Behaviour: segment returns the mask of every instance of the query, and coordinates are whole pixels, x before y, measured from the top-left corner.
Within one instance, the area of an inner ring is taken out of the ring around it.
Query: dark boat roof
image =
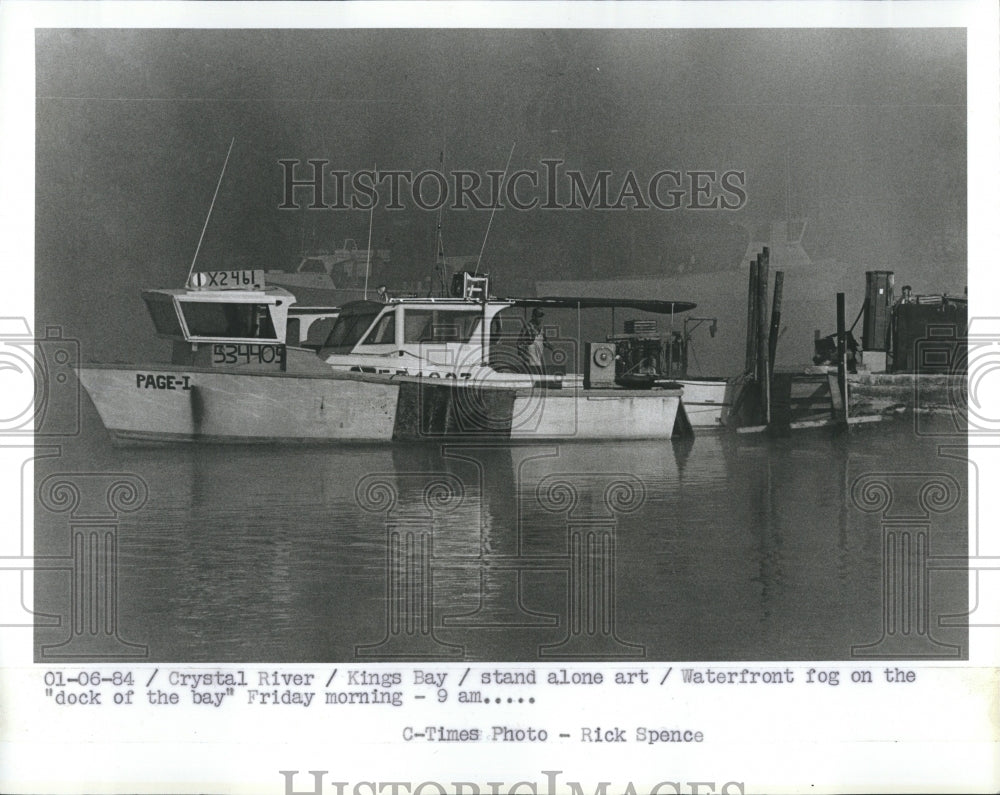
[[[360,300],[343,303],[340,308],[340,315],[343,316],[379,312],[386,307],[385,303],[373,301]]]
[[[671,314],[690,311],[696,307],[696,303],[684,301],[582,297],[540,297],[538,298],[520,298],[510,299],[515,306],[556,308],[579,308],[583,309],[598,308],[622,308],[633,309],[660,314]]]
[[[690,311],[696,307],[695,302],[645,299],[602,298],[588,297],[540,297],[538,298],[508,298],[490,299],[490,303],[519,307],[531,307],[579,309],[608,308],[625,308],[660,314],[672,314]],[[397,299],[393,298],[388,304],[421,305],[444,307],[468,306],[477,307],[481,306],[480,302],[457,298],[407,298]],[[347,302],[341,306],[341,315],[349,315],[381,311],[387,304],[364,300]]]

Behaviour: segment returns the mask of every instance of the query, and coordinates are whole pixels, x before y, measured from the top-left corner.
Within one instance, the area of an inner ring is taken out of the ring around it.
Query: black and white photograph
[[[15,636],[29,679],[12,703],[75,726],[105,726],[108,752],[133,736],[144,748],[118,771],[42,774],[14,764],[6,791],[384,792],[704,792],[995,791],[996,615],[996,549],[989,530],[990,450],[998,428],[987,272],[997,236],[975,193],[996,164],[995,108],[973,66],[984,45],[973,23],[997,13],[975,2],[888,15],[888,4],[817,3],[815,24],[763,4],[672,4],[582,4],[579,23],[565,4],[453,4],[290,4],[287,20],[273,4],[129,4],[103,19],[39,14],[22,46],[30,79],[3,97],[34,149],[15,156],[6,122],[3,159],[34,180],[17,198],[27,220],[9,234],[30,236],[29,302],[4,307],[2,440],[7,516],[1,632]],[[244,731],[255,745],[282,737],[235,773],[203,744],[239,743]],[[175,778],[156,742],[193,761]],[[14,3],[1,33],[24,29],[25,4]],[[153,23],[138,6],[162,6],[168,16]],[[890,746],[883,766],[865,750]]]

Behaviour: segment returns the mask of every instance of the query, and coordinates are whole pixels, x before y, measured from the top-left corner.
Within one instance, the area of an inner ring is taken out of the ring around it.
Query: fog
[[[731,271],[739,266],[751,229],[786,218],[809,217],[804,247],[847,281],[863,289],[865,269],[891,269],[917,292],[961,292],[966,282],[966,53],[964,30],[587,30],[366,30],[332,31],[48,30],[37,33],[36,326],[59,325],[81,341],[84,359],[137,361],[164,354],[139,299],[139,288],[182,286],[231,140],[235,141],[196,267],[293,267],[304,248],[341,245],[346,238],[392,249],[388,280],[406,283],[429,275],[436,251],[438,213],[407,204],[403,210],[282,210],[283,159],[329,161],[328,169],[503,170],[513,146],[509,170],[539,170],[542,159],[555,158],[587,175],[611,170],[613,190],[630,169],[643,181],[662,169],[744,172],[746,201],[739,211],[674,209],[496,211],[484,249],[482,269],[495,274],[498,294],[534,293],[535,282]],[[479,254],[491,211],[446,209],[440,214],[446,255]],[[745,324],[745,303],[736,297],[717,311],[731,314],[733,329]],[[707,300],[688,294],[643,297]]]

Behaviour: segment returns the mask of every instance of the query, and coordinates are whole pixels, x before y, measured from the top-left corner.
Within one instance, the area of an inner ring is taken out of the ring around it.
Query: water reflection
[[[115,449],[96,436],[82,438],[60,458],[38,462],[37,481],[54,472],[133,472],[148,485],[149,500],[140,512],[120,518],[118,534],[119,625],[123,639],[148,645],[152,659],[295,661],[434,659],[836,659],[849,657],[854,647],[879,640],[884,617],[882,520],[854,504],[850,487],[863,472],[932,466],[964,481],[962,462],[935,458],[933,446],[895,426],[861,441],[814,434],[785,440],[707,434],[680,445],[661,442],[510,445],[484,443],[326,448],[179,447]],[[960,554],[965,550],[964,497],[954,510],[934,518],[934,552]],[[36,605],[65,616],[72,607],[64,576],[36,576]],[[934,615],[964,610],[965,576],[953,571],[936,579]],[[56,547],[67,532],[67,516],[36,508],[38,542]],[[59,628],[36,631],[38,647],[61,640]],[[963,629],[938,630],[947,642],[964,643]]]

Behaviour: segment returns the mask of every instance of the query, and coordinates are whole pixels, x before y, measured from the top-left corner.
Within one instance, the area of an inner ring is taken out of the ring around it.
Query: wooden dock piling
[[[776,349],[779,332],[782,307],[783,287],[784,271],[776,271],[774,281],[774,289],[769,331],[768,348],[768,358],[773,374],[776,356]]]
[[[767,318],[769,249],[764,246],[760,261],[757,285],[757,311],[756,318],[757,340],[756,345],[757,361],[755,370],[757,382],[759,386],[762,408],[763,420],[765,424],[769,422],[770,406],[769,392],[770,382],[770,370],[768,357]]]
[[[779,333],[783,292],[783,271],[775,271],[774,288],[768,339],[767,362],[769,369],[766,393],[767,403],[766,417],[769,428],[776,433],[783,434],[787,432],[790,421],[791,391],[791,378],[780,379],[774,374],[776,355],[776,350]]]
[[[837,419],[846,425],[849,419],[846,372],[846,358],[847,354],[846,337],[845,296],[844,292],[838,292],[836,296],[837,320],[837,387],[839,395],[840,415]]]
[[[753,375],[756,367],[756,353],[757,331],[756,319],[757,313],[757,295],[758,289],[757,285],[760,265],[760,254],[751,263],[749,277],[747,311],[746,351],[744,372],[748,375]]]

